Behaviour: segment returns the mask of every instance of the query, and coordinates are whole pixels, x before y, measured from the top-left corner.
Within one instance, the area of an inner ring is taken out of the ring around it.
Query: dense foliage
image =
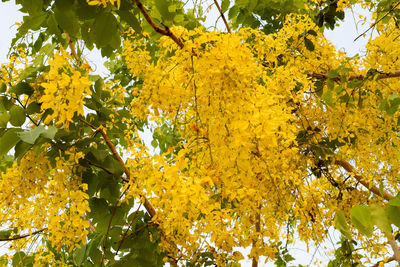
[[[375,1],[338,0],[196,1],[190,4],[177,0],[16,0],[25,16],[10,46],[9,61],[0,66],[0,219],[3,229],[0,233],[0,241],[8,242],[10,253],[1,257],[1,264],[19,266],[160,266],[167,262],[174,266],[239,266],[241,259],[251,259],[253,267],[267,262],[286,267],[293,259],[287,250],[297,238],[310,247],[325,241],[334,226],[342,235],[328,266],[352,266],[400,261],[399,235],[400,219],[400,110],[400,27],[400,3],[393,0]],[[325,28],[334,29],[337,21],[344,18],[344,9],[359,5],[372,13],[372,27],[379,33],[368,41],[365,54],[350,58],[333,46],[323,35]],[[207,30],[202,24],[205,19],[204,5],[217,9],[225,24],[226,31]],[[102,76],[96,74],[84,55],[94,48],[100,49],[109,73]],[[144,128],[152,128],[154,151],[146,147],[141,137]]]

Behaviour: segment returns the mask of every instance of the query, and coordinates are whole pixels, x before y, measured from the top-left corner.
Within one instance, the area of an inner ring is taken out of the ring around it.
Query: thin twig
[[[152,226],[156,226],[156,224],[154,223],[149,223],[137,229],[131,233],[127,235],[126,235],[125,239],[136,234],[140,232],[148,227]],[[119,241],[117,242],[121,242],[121,243],[125,240],[121,240]]]
[[[219,11],[222,18],[226,27],[228,32],[231,33],[231,30],[225,17],[223,12],[222,11],[220,6],[217,1],[218,0],[214,0],[214,2],[218,10]]]
[[[46,230],[47,230],[47,228],[43,228],[43,229],[32,232],[31,234],[19,235],[9,238],[0,238],[0,241],[11,241],[20,239],[28,237],[34,235],[38,234]]]
[[[121,247],[123,242],[125,241],[127,234],[130,229],[130,228],[134,222],[135,222],[140,208],[141,208],[142,204],[143,203],[140,203],[132,219],[131,218],[131,222],[126,230],[123,235],[121,240],[117,242],[119,242],[119,243],[118,247],[116,251],[115,255],[117,255]]]
[[[67,41],[71,51],[71,53],[77,62],[79,66],[82,62],[81,59],[78,57],[80,56],[78,56],[73,43],[71,39],[69,34],[64,29],[64,33],[66,36]]]
[[[391,7],[391,8],[385,15],[375,22],[365,31],[355,38],[353,42],[354,42],[369,31],[370,30],[373,28],[381,21],[391,13],[400,3],[400,0],[398,3]]]
[[[129,187],[127,187],[121,194],[120,196],[114,205],[110,218],[108,224],[106,233],[104,237],[103,246],[103,251],[101,260],[100,265],[100,267],[102,267],[104,262],[106,251],[106,244],[109,233],[111,226],[111,224],[117,208],[120,201],[127,191]]]
[[[124,168],[124,173],[125,173],[127,177],[122,177],[122,178],[125,182],[129,182],[130,178],[130,174],[124,162],[117,151],[115,147],[106,133],[103,128],[95,126],[85,120],[81,119],[82,123],[83,122],[101,134],[107,145],[111,151],[112,153],[123,166]]]
[[[99,164],[95,163],[90,160],[86,158],[84,158],[82,159],[88,163],[88,164],[101,169],[105,171],[106,173],[111,174],[113,174],[103,166]]]
[[[135,0],[135,2],[137,6],[145,18],[146,20],[152,27],[155,31],[161,34],[169,37],[181,48],[185,47],[182,41],[182,40],[172,33],[172,32],[169,27],[168,27],[164,25],[164,28],[162,28],[155,23],[149,15],[146,10],[144,6],[141,2],[140,0]]]
[[[387,260],[382,260],[377,262],[377,263],[372,266],[373,267],[379,267],[380,265],[380,263],[387,263],[391,262],[395,260],[394,256],[389,257]]]
[[[354,178],[366,188],[371,192],[380,197],[382,197],[387,200],[391,200],[394,196],[389,193],[385,191],[381,191],[375,186],[369,182],[362,176],[356,173],[355,169],[347,162],[343,160],[335,160],[334,163],[335,164],[343,168],[348,172],[354,174]]]

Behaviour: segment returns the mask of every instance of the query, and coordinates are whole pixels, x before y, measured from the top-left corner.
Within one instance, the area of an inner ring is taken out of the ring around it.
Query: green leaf
[[[307,33],[314,36],[317,36],[317,33],[313,30],[308,30]]]
[[[34,90],[33,89],[29,84],[30,83],[24,82],[22,82],[10,88],[10,92],[15,94],[18,95],[24,94],[29,95],[33,94]]]
[[[342,211],[338,211],[336,214],[335,219],[335,228],[339,230],[346,238],[351,240],[351,234],[350,229],[346,221],[346,219],[343,212]]]
[[[139,20],[137,19],[136,15],[131,12],[128,10],[120,10],[116,12],[120,17],[123,20],[128,23],[128,25],[132,27],[133,28],[135,32],[139,33],[142,31]]]
[[[110,155],[109,154],[106,158],[106,159],[103,164],[104,167],[112,173],[118,176],[123,174],[122,173],[124,172],[124,168],[123,165],[112,156]]]
[[[48,129],[45,129],[41,134],[42,137],[50,139],[54,139],[55,136],[58,130],[56,127],[52,126],[48,127]]]
[[[332,106],[334,105],[332,91],[328,90],[330,91],[325,92],[322,97],[322,98],[324,101],[328,106]]]
[[[26,113],[29,115],[40,112],[41,107],[38,103],[34,102],[33,102],[29,104],[26,109]]]
[[[106,13],[104,14],[100,14],[96,17],[94,25],[94,33],[96,44],[100,47],[105,47],[111,42],[112,38],[112,37],[117,30],[117,22],[115,17],[110,13]]]
[[[86,252],[86,245],[81,245],[81,247],[75,250],[73,255],[73,259],[74,263],[78,266],[81,266],[86,257],[85,258]]]
[[[2,93],[6,91],[7,90],[7,86],[6,83],[2,82],[4,83],[1,83],[0,88],[0,93]]]
[[[152,148],[157,148],[158,147],[158,143],[157,140],[153,139],[151,142],[151,145],[154,147]]]
[[[15,146],[15,150],[14,157],[19,161],[25,154],[33,145],[22,141],[19,141]]]
[[[1,231],[0,232],[0,238],[5,239],[5,238],[9,238],[10,236],[13,232],[12,230],[3,230]]]
[[[400,208],[399,206],[395,206],[389,205],[387,207],[387,213],[390,220],[390,221],[398,227],[400,227]]]
[[[34,144],[36,140],[45,129],[44,126],[41,125],[37,127],[36,128],[29,131],[23,132],[18,133],[21,140],[29,144]]]
[[[3,113],[1,114],[0,115],[0,128],[6,128],[7,126],[7,124],[11,116],[11,115],[7,113]]]
[[[57,22],[57,23],[61,29],[65,30],[71,37],[73,37],[78,33],[79,29],[79,25],[78,20],[75,15],[75,13],[73,9],[64,9],[60,10],[59,8],[55,8],[54,11],[54,15]]]
[[[392,206],[396,206],[400,207],[400,193],[398,194],[393,198],[389,200],[388,204]]]
[[[25,122],[26,116],[24,109],[22,107],[15,105],[11,107],[10,112],[11,117],[10,118],[10,123],[14,126],[20,126]]]
[[[371,212],[368,206],[362,205],[357,205],[351,209],[350,216],[352,222],[355,227],[362,233],[368,236],[368,237],[372,235],[373,230],[373,226],[371,216]]]
[[[385,209],[376,204],[372,204],[369,208],[370,208],[372,221],[381,231],[388,235],[392,234],[392,228],[387,214]]]
[[[334,79],[338,77],[339,75],[338,71],[336,70],[329,70],[327,73],[329,79]]]
[[[20,141],[20,139],[18,135],[18,132],[22,131],[21,129],[17,128],[10,128],[12,129],[8,129],[0,139],[0,157],[2,157],[4,155]]]
[[[98,149],[92,148],[90,151],[90,153],[92,153],[96,160],[100,162],[103,162],[105,159],[109,154],[110,153],[105,150]]]
[[[315,48],[313,42],[307,38],[304,38],[306,48],[310,51],[314,51]]]
[[[223,13],[225,13],[228,9],[230,5],[230,0],[222,0],[221,7],[222,14]]]

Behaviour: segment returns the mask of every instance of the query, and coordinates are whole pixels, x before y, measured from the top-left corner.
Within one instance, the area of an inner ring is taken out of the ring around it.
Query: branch
[[[101,169],[104,171],[109,174],[113,174],[111,172],[101,165],[93,162],[90,160],[86,158],[83,158],[83,160],[85,160],[88,164]]]
[[[97,127],[93,125],[85,120],[81,119],[81,121],[100,133],[103,137],[108,147],[109,147],[113,154],[117,159],[124,167],[124,172],[126,176],[126,178],[122,177],[122,178],[125,182],[129,182],[131,178],[130,173],[124,162],[118,153],[115,147],[110,140],[107,134],[104,130],[103,128]],[[156,214],[155,210],[152,206],[150,202],[144,196],[140,196],[144,199],[144,206],[149,213],[151,217],[154,217]]]
[[[219,4],[218,4],[217,0],[214,0],[214,2],[218,10],[219,11],[222,18],[226,27],[228,32],[231,33],[231,30],[225,17],[221,9]]]
[[[103,137],[108,147],[109,147],[113,154],[117,159],[124,167],[124,172],[126,176],[126,178],[122,177],[122,178],[125,182],[129,182],[131,179],[130,173],[124,162],[121,157],[118,153],[115,147],[108,136],[103,127],[97,127],[83,119],[81,119],[81,121],[93,129],[100,133]],[[140,198],[144,200],[143,205],[152,218],[155,217],[156,213],[155,209],[153,207],[147,198],[143,195],[139,195]],[[178,266],[176,261],[177,260],[173,259],[168,262],[173,266]],[[164,233],[160,230],[161,234],[164,235]],[[109,223],[109,225],[111,221],[110,219]]]
[[[69,34],[64,30],[64,32],[66,36],[67,41],[71,51],[71,53],[79,65],[82,63],[79,57],[80,56],[78,56],[73,43],[71,39]]]
[[[122,198],[129,188],[129,185],[122,193],[114,205],[110,218],[108,224],[106,233],[104,237],[103,246],[103,251],[101,260],[100,265],[100,267],[102,267],[104,262],[106,251],[106,244],[109,233],[111,226],[112,221],[114,216],[119,202]]]
[[[34,235],[38,234],[46,230],[47,230],[47,228],[43,228],[43,229],[35,231],[30,234],[20,235],[9,238],[0,238],[0,241],[11,241],[20,239],[28,237]]]
[[[115,242],[116,243],[121,243],[125,241],[125,239],[138,233],[147,228],[151,226],[156,226],[156,224],[154,223],[150,223],[146,224],[144,226],[140,227],[131,233],[130,233],[124,237],[124,238],[119,241]]]
[[[380,73],[375,76],[379,79],[393,78],[400,77],[400,70],[394,70],[396,71],[385,73]],[[326,80],[328,79],[328,75],[324,73],[309,72],[308,75],[309,77],[322,80]],[[348,79],[348,81],[355,80],[363,80],[367,78],[367,76],[361,75],[351,75]],[[340,77],[339,79],[338,77],[333,79],[335,81],[340,81]]]
[[[392,257],[390,257],[386,260],[382,260],[377,262],[377,263],[372,266],[373,267],[379,267],[380,265],[380,263],[387,263],[391,262],[395,260],[393,255]]]
[[[354,42],[369,31],[370,30],[373,28],[381,21],[391,13],[400,3],[400,0],[396,5],[392,6],[390,10],[382,17],[371,25],[367,30],[362,33],[357,37],[355,38],[353,42]]]
[[[149,15],[146,10],[144,6],[141,2],[140,0],[135,0],[135,2],[137,6],[140,10],[141,12],[144,16],[146,20],[152,27],[155,31],[161,34],[169,37],[181,48],[185,47],[184,46],[184,45],[181,39],[180,39],[175,35],[173,34],[169,28],[170,27],[165,26],[162,28],[155,23]]]
[[[389,200],[394,197],[389,193],[385,191],[381,192],[376,186],[366,181],[362,175],[356,174],[356,170],[347,162],[342,160],[335,160],[334,163],[335,164],[345,169],[346,171],[354,174],[354,178],[359,182],[366,188],[371,192],[380,197],[382,197],[387,200]]]
[[[127,177],[126,178],[122,177],[122,178],[125,182],[129,182],[130,178],[130,173],[126,166],[124,162],[118,153],[115,147],[106,133],[103,128],[95,126],[85,120],[81,119],[82,123],[83,122],[101,134],[107,145],[110,149],[112,153],[117,159],[124,167],[124,173],[125,173]]]
[[[392,248],[394,254],[393,256],[394,260],[396,260],[400,265],[400,249],[397,243],[394,239],[389,239],[388,242]]]

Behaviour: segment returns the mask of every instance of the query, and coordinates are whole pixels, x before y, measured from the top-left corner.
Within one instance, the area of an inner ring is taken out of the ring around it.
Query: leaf
[[[317,36],[317,33],[313,30],[308,30],[307,33],[314,36]]]
[[[26,109],[26,113],[29,115],[33,115],[32,114],[40,112],[41,107],[38,103],[34,102],[33,102],[29,104]]]
[[[368,237],[372,235],[373,230],[373,226],[371,218],[371,212],[368,206],[362,205],[357,205],[351,209],[350,216],[352,222],[355,227],[362,233],[368,236]]]
[[[13,255],[12,266],[15,267],[19,267],[24,266],[23,263],[24,259],[26,258],[26,254],[24,252],[20,251],[18,252],[17,252]]]
[[[400,208],[399,206],[395,206],[389,205],[387,207],[387,213],[390,220],[390,221],[398,227],[400,227]]]
[[[223,13],[225,13],[228,9],[230,5],[230,0],[222,0],[221,7],[222,14]]]
[[[329,79],[334,79],[338,77],[339,75],[338,71],[336,70],[329,70],[327,73]]]
[[[96,160],[100,162],[103,162],[105,159],[109,154],[110,153],[105,150],[97,149],[94,148],[90,150],[90,153],[92,153]]]
[[[11,107],[10,112],[11,117],[10,118],[10,123],[14,126],[21,126],[25,121],[26,117],[24,109],[22,107],[15,105]]]
[[[332,106],[334,105],[333,100],[333,98],[332,91],[328,90],[330,91],[325,92],[322,97],[322,98],[324,101],[328,106]]]
[[[19,161],[25,154],[33,145],[22,141],[19,141],[15,146],[14,151],[15,149],[14,157]]]
[[[118,176],[123,174],[122,173],[124,172],[124,168],[123,165],[112,156],[111,155],[107,155],[106,159],[103,164],[104,167],[112,173]]]
[[[8,151],[17,144],[20,140],[18,133],[18,132],[22,131],[21,129],[17,128],[10,128],[12,129],[8,129],[6,133],[0,138],[0,157],[1,157],[6,154],[7,154]]]
[[[350,229],[346,221],[346,219],[343,212],[342,211],[338,211],[336,214],[335,219],[335,228],[339,230],[346,238],[351,240],[351,234]]]
[[[396,206],[400,207],[400,193],[398,194],[393,198],[389,200],[388,204],[392,206]]]
[[[110,13],[106,13],[104,14],[100,14],[96,17],[94,25],[94,35],[96,44],[100,47],[105,47],[111,42],[113,34],[117,31],[117,22],[114,16]]]
[[[151,142],[151,145],[154,147],[152,148],[157,148],[158,147],[158,143],[157,140],[153,139]]]
[[[139,20],[137,19],[136,15],[135,15],[128,10],[120,10],[116,12],[120,17],[122,19],[126,22],[128,23],[128,25],[132,27],[136,33],[140,33],[142,31]]]
[[[383,232],[389,236],[392,232],[392,228],[387,214],[385,209],[382,207],[376,204],[372,204],[371,206],[370,204],[371,217],[374,224]]]
[[[313,42],[307,38],[304,38],[306,48],[310,51],[314,51],[315,48]]]
[[[81,265],[85,259],[86,251],[86,245],[81,245],[81,247],[75,250],[74,254],[73,255],[73,259],[74,263],[78,266],[82,266]]]
[[[0,114],[0,128],[6,128],[9,120],[11,116],[11,115],[7,113],[4,113]]]
[[[57,22],[57,23],[61,29],[65,30],[71,37],[73,37],[78,33],[79,29],[79,25],[78,20],[76,17],[73,9],[64,9],[60,10],[59,8],[55,8],[54,11],[54,15]]]
[[[52,126],[48,127],[48,129],[44,130],[41,134],[42,137],[50,139],[54,139],[55,136],[58,130],[56,127]]]
[[[44,126],[41,125],[32,130],[18,133],[19,136],[21,140],[29,144],[34,144],[36,140],[45,129]]]
[[[34,91],[32,87],[31,87],[29,83],[26,82],[22,82],[10,88],[10,92],[12,93],[16,93],[14,94],[18,95],[24,94],[28,95],[32,95]],[[26,70],[27,69],[23,70],[26,71]]]

